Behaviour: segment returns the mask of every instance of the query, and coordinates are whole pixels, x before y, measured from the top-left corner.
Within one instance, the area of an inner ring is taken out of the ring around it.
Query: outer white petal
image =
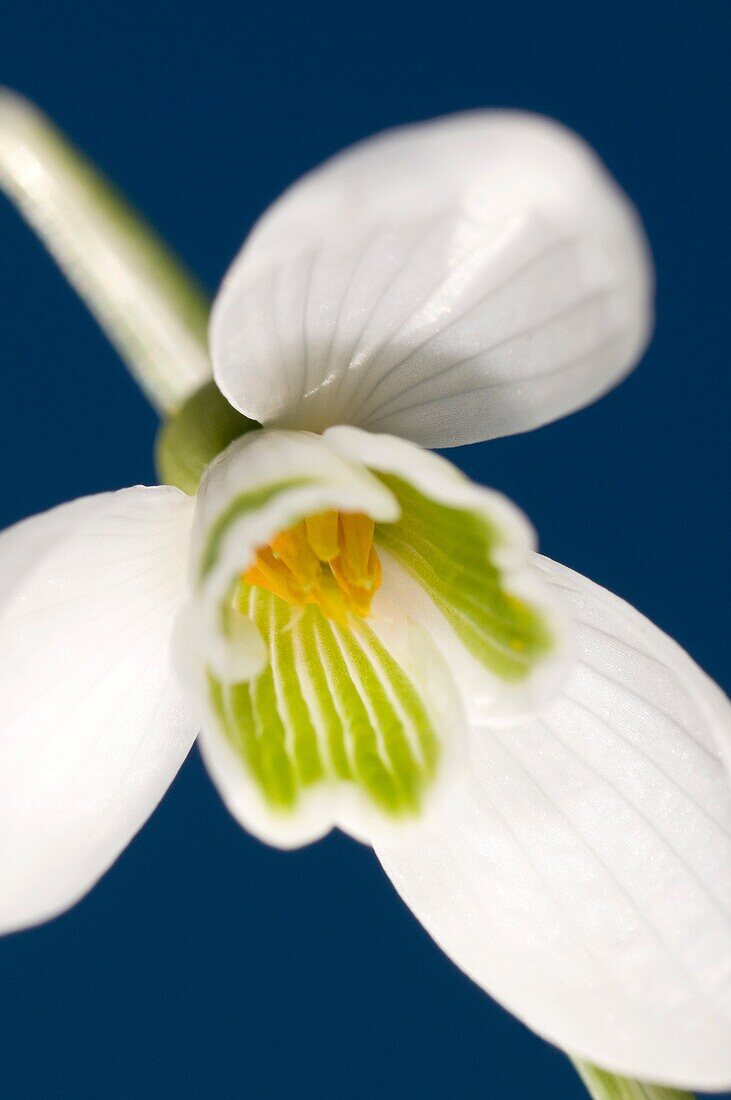
[[[378,855],[400,894],[444,950],[470,976],[541,1035],[578,1056],[631,1077],[706,1089],[729,1087],[731,1080],[731,794],[720,756],[731,740],[731,709],[725,697],[680,648],[627,604],[568,570],[542,558],[545,575],[568,602],[579,624],[580,662],[561,695],[540,719],[518,731],[472,730],[474,780],[469,798],[455,803],[439,834],[400,849],[380,847]]]
[[[423,626],[434,639],[459,688],[468,717],[475,722],[489,721],[493,724],[508,724],[527,718],[554,696],[573,657],[570,628],[562,601],[555,598],[534,562],[535,532],[524,514],[506,496],[472,482],[447,460],[400,438],[368,433],[355,428],[342,426],[329,429],[324,436],[326,443],[346,458],[363,464],[376,473],[391,474],[405,481],[430,501],[480,516],[499,534],[499,542],[493,550],[491,564],[499,568],[506,591],[538,611],[552,638],[551,649],[533,664],[527,677],[514,682],[492,673],[466,646],[435,602],[432,593],[394,556],[379,545],[383,568],[383,586],[373,605],[375,630],[388,619],[387,603],[400,608],[406,615]],[[437,535],[428,551],[436,557],[440,549]]]
[[[173,618],[184,597],[192,501],[172,488],[136,488],[81,499],[14,526],[0,536],[0,910],[0,930],[8,931],[49,919],[80,898],[106,870],[156,806],[190,748],[196,732],[175,686],[169,649]]]
[[[651,326],[652,272],[644,237],[634,210],[589,148],[571,132],[545,118],[514,112],[484,110],[391,131],[353,147],[297,182],[260,220],[229,271],[215,304],[210,338],[216,381],[239,410],[266,424],[316,430],[341,422],[399,435],[432,447],[455,445],[530,429],[586,405],[614,385],[634,366],[646,344]]]

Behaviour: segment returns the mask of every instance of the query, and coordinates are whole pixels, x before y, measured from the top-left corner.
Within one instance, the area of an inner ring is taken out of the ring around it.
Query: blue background
[[[715,677],[728,686],[728,369],[727,276],[729,167],[724,155],[731,116],[728,82],[730,6],[725,2],[489,2],[306,3],[162,0],[20,4],[4,7],[0,60],[1,79],[37,100],[98,161],[171,241],[212,290],[256,215],[295,177],[345,144],[386,126],[468,107],[512,104],[552,114],[582,133],[603,156],[644,215],[659,270],[657,337],[638,372],[597,406],[530,435],[460,450],[452,456],[473,476],[506,492],[524,507],[540,531],[543,550],[626,597],[677,638]],[[282,854],[252,841],[225,813],[194,751],[160,809],[105,879],[76,909],[47,926],[1,941],[0,1086],[5,1097],[343,1097],[576,1098],[584,1093],[564,1059],[514,1021],[449,964],[401,904],[369,851],[337,835],[299,853]],[[0,261],[2,525],[80,494],[154,479],[150,456],[155,418],[70,290],[8,204],[0,204]]]

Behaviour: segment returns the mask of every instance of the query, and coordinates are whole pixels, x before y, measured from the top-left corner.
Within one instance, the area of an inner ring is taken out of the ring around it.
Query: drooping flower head
[[[193,497],[163,486],[84,498],[18,525],[0,536],[0,834],[0,918],[4,931],[34,923],[68,907],[101,875],[154,808],[197,733],[210,772],[233,814],[257,836],[285,847],[309,842],[335,825],[372,844],[401,895],[456,964],[537,1031],[573,1054],[637,1077],[713,1088],[731,1082],[731,796],[723,763],[731,727],[728,701],[683,652],[633,609],[576,574],[537,555],[529,521],[497,492],[473,485],[445,460],[424,450],[524,431],[582,407],[616,383],[637,362],[651,331],[652,273],[643,233],[630,203],[581,140],[548,120],[511,112],[477,112],[385,134],[346,152],[301,180],[263,216],[232,266],[214,306],[210,348],[216,382],[193,394],[165,427],[159,451],[162,474]],[[190,363],[190,313],[118,225],[27,104],[0,99],[0,177],[93,305],[167,408],[185,395],[170,368],[178,357],[199,382],[204,355]]]

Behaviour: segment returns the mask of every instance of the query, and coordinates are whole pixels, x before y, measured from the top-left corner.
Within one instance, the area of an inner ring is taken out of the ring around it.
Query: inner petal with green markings
[[[459,779],[468,765],[465,748],[467,725],[474,713],[490,712],[499,725],[523,716],[557,686],[566,632],[531,565],[532,532],[520,513],[506,499],[471,484],[447,462],[407,442],[339,427],[320,436],[303,432],[255,431],[237,441],[208,469],[197,500],[191,600],[178,628],[178,655],[193,675],[204,757],[230,809],[250,830],[269,842],[291,847],[312,840],[336,826],[365,841],[415,826],[437,811],[443,797],[459,797]]]

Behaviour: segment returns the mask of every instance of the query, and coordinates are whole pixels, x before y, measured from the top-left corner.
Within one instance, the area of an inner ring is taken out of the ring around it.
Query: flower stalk
[[[203,290],[153,231],[104,178],[33,105],[13,93],[0,88],[0,186],[31,225],[96,318],[152,404],[161,414],[169,414],[212,376],[207,349],[208,300]]]

